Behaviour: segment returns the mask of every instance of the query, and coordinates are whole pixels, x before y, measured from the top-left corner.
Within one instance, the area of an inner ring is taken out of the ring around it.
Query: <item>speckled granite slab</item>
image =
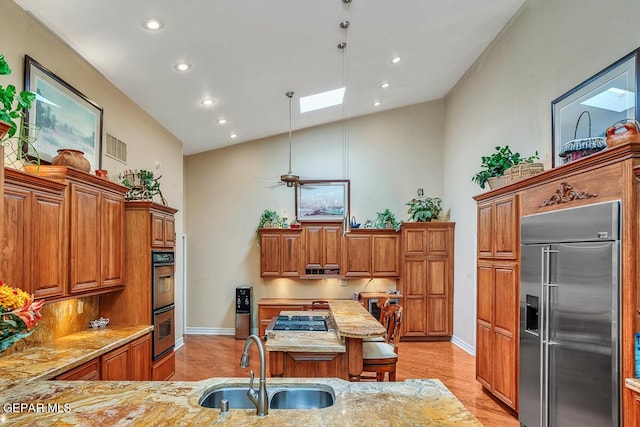
[[[378,337],[385,335],[385,330],[378,320],[373,317],[364,307],[361,303],[351,300],[334,300],[329,302],[330,310],[341,337],[360,338]]]
[[[7,425],[49,426],[56,425],[95,426],[187,426],[224,424],[231,426],[364,426],[482,426],[477,420],[439,380],[410,380],[394,383],[352,383],[337,379],[294,379],[268,378],[267,387],[292,386],[311,383],[322,384],[333,388],[336,397],[334,405],[321,409],[293,410],[269,410],[268,416],[258,417],[254,409],[233,409],[222,415],[219,409],[201,408],[198,403],[202,395],[210,389],[226,385],[248,385],[247,378],[215,378],[196,382],[145,382],[37,381],[16,385],[5,398],[4,407],[9,410],[0,415]],[[34,409],[40,403],[58,411],[28,412],[30,403]],[[19,411],[20,404],[26,404],[25,410]]]
[[[58,375],[125,344],[152,331],[154,326],[148,325],[136,325],[130,326],[110,325],[104,328],[90,329],[68,335],[49,342],[4,356],[0,358],[0,386],[18,382],[53,378]]]

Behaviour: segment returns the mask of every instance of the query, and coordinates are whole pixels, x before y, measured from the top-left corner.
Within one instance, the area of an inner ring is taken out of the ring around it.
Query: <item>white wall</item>
[[[261,280],[259,273],[259,249],[256,244],[255,229],[261,213],[265,209],[288,212],[290,218],[294,216],[294,189],[278,184],[279,177],[288,171],[288,134],[285,134],[186,157],[185,168],[187,193],[186,216],[188,240],[188,327],[197,332],[225,333],[234,327],[234,294],[236,285],[254,285],[255,301],[263,297],[331,297],[350,298],[354,291],[362,291],[367,284],[366,280],[349,281],[348,286],[341,286],[335,278],[325,281],[280,279]],[[426,195],[442,197],[443,119],[444,103],[440,100],[353,119],[348,122],[348,177],[351,181],[351,213],[361,222],[368,218],[374,219],[376,212],[389,208],[402,220],[408,219],[405,203],[413,197],[418,187],[424,188]],[[292,170],[303,179],[345,179],[342,122],[294,132],[292,140]],[[395,281],[376,279],[366,289],[395,289]]]
[[[182,143],[114,86],[103,76],[74,51],[26,13],[11,0],[0,0],[0,9],[2,13],[2,25],[0,25],[0,38],[3,42],[0,48],[0,53],[4,54],[13,71],[12,75],[2,78],[2,85],[13,84],[20,90],[24,87],[23,64],[25,54],[30,56],[88,97],[104,109],[103,130],[128,144],[128,161],[126,165],[103,155],[102,168],[108,170],[111,178],[115,179],[118,173],[125,169],[149,169],[162,176],[160,181],[163,194],[171,206],[180,210],[176,217],[176,231],[178,236],[183,235],[183,176]],[[179,247],[177,251],[176,312],[176,339],[181,338],[183,329],[182,320],[182,251]],[[159,170],[153,169],[156,159],[163,165]]]
[[[451,209],[451,220],[456,222],[454,333],[457,338],[475,347],[475,298],[470,298],[475,292],[475,237],[476,223],[474,195],[484,192],[470,179],[480,166],[480,157],[491,153],[496,145],[507,145],[527,156],[538,150],[546,168],[551,167],[551,101],[623,56],[640,46],[640,3],[636,0],[528,0],[519,13],[486,50],[446,98],[445,117],[444,186],[445,199]]]

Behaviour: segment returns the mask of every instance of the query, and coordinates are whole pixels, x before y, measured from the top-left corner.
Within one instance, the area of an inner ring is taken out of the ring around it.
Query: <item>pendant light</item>
[[[289,166],[288,173],[280,176],[282,182],[286,183],[287,187],[291,187],[299,182],[299,176],[293,174],[291,165],[292,135],[292,98],[295,92],[291,91],[287,91],[286,95],[289,99]]]

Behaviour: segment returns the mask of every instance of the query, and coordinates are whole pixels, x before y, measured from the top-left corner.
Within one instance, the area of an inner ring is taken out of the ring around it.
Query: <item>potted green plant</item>
[[[277,212],[272,210],[267,209],[262,212],[260,217],[258,225],[256,229],[256,237],[259,246],[261,238],[260,235],[260,230],[263,228],[282,228],[283,222],[280,216]]]
[[[483,190],[488,182],[489,182],[491,188],[490,178],[501,177],[507,169],[522,162],[532,163],[534,160],[539,159],[537,150],[535,154],[527,158],[522,158],[518,152],[513,153],[507,144],[505,147],[496,146],[495,149],[497,151],[489,156],[482,156],[481,170],[472,177],[472,181],[478,183]]]
[[[437,197],[433,198],[429,197],[424,197],[424,193],[422,188],[417,189],[417,196],[405,204],[409,206],[407,213],[410,215],[410,220],[417,222],[429,222],[433,219],[437,219],[442,210],[442,205],[441,207],[442,200]]]
[[[393,228],[394,229],[399,230],[401,223],[397,219],[395,215],[387,208],[384,211],[376,213],[377,217],[374,223],[375,228],[384,229],[389,229]]]
[[[17,93],[14,85],[0,86],[0,121],[5,122],[8,126],[4,133],[0,130],[0,140],[11,138],[16,134],[19,125],[21,129],[20,134],[21,136],[23,127],[25,115],[25,110],[30,108],[36,98],[36,94],[32,92],[24,91]],[[10,75],[12,71],[5,59],[0,53],[0,75]],[[19,124],[15,122],[19,118]]]

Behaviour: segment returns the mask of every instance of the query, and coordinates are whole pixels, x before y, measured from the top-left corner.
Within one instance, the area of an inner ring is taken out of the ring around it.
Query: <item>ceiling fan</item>
[[[292,141],[292,98],[295,92],[291,91],[287,91],[286,95],[289,99],[289,168],[287,174],[283,174],[280,178],[281,182],[286,183],[287,187],[292,187],[296,184],[300,183],[299,176],[292,173],[291,161]]]

